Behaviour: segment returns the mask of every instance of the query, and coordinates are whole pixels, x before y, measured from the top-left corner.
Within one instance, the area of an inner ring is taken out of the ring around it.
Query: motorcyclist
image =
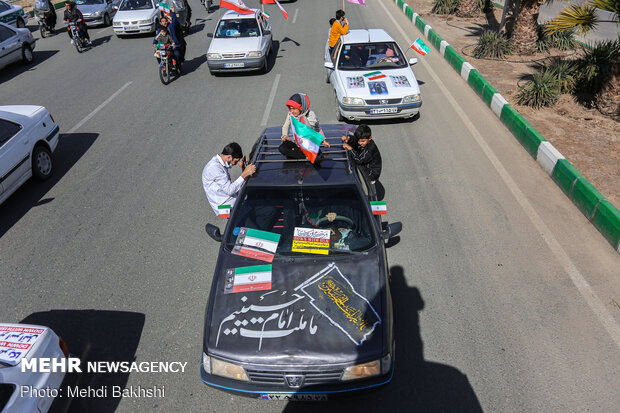
[[[153,40],[153,46],[156,47],[157,43],[162,43],[171,45],[173,47],[172,51],[179,66],[182,61],[181,58],[182,58],[181,51],[179,45],[179,40],[171,29],[171,25],[168,19],[164,15],[160,19],[160,26],[157,30],[156,34]]]
[[[77,24],[78,29],[90,45],[91,43],[87,28],[82,14],[76,6],[75,0],[69,0],[65,2],[65,6],[64,17],[63,19],[65,23],[74,22]],[[70,28],[67,26],[69,37],[73,40],[71,34]]]
[[[52,29],[54,28],[57,22],[57,18],[54,5],[50,0],[38,0],[35,4],[35,8],[43,9],[45,10],[44,19],[45,24]]]
[[[175,42],[179,49],[175,49],[175,56],[177,51],[179,52],[178,58],[180,62],[184,62],[185,58],[186,46],[186,42],[184,38],[181,26],[176,16],[175,9],[173,5],[169,8],[171,12],[169,16],[170,22],[168,28]]]

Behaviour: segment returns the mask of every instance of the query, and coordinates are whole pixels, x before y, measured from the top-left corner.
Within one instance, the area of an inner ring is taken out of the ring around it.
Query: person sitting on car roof
[[[282,142],[278,150],[284,155],[290,158],[297,159],[304,159],[306,156],[296,144],[292,141],[288,134],[291,129],[291,116],[318,132],[321,131],[320,125],[315,113],[310,108],[310,101],[306,94],[300,93],[296,93],[285,103],[288,110],[285,121],[282,127]],[[329,143],[324,140],[324,145],[329,147]]]
[[[245,182],[256,170],[255,164],[247,164],[247,158],[244,158],[242,150],[239,144],[233,141],[224,147],[221,154],[215,155],[206,165],[203,170],[202,177],[203,187],[209,202],[216,215],[219,215],[218,206],[225,205],[229,205],[233,207],[237,197]],[[238,164],[242,170],[241,176],[233,182],[231,179],[229,169]]]

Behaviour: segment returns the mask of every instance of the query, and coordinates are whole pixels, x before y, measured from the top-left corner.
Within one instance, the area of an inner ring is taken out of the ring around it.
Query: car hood
[[[240,37],[236,38],[213,38],[209,47],[208,53],[233,53],[255,51],[260,50],[260,37]]]
[[[337,255],[329,257],[295,259],[291,257],[276,258],[272,264],[270,284],[262,284],[268,277],[257,271],[253,288],[266,288],[258,291],[224,293],[228,283],[232,282],[230,269],[266,264],[268,263],[224,253],[218,266],[221,270],[211,295],[205,333],[205,344],[210,355],[243,363],[275,365],[318,365],[346,363],[380,358],[386,350],[386,288],[385,279],[376,249],[366,255]]]
[[[148,9],[144,10],[139,10],[119,11],[116,13],[113,20],[116,22],[123,21],[130,21],[145,20],[151,18],[156,15],[156,9]]]
[[[80,11],[85,15],[89,15],[96,12],[105,10],[105,4],[96,4],[94,5],[81,5],[77,6]]]
[[[410,67],[398,69],[384,69],[352,71],[337,71],[338,75],[344,87],[346,96],[368,99],[401,98],[405,96],[420,93],[420,89],[414,74]],[[379,83],[381,87],[381,93],[377,93],[377,88],[371,92],[371,88],[375,82]],[[373,80],[369,80],[373,77],[380,77]]]

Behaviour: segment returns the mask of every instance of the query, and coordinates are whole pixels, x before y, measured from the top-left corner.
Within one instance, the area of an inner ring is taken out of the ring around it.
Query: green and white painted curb
[[[483,100],[530,154],[552,178],[569,198],[615,248],[620,254],[620,211],[601,194],[584,176],[513,107],[498,92],[488,81],[428,24],[403,0],[394,0],[397,5],[455,70]]]

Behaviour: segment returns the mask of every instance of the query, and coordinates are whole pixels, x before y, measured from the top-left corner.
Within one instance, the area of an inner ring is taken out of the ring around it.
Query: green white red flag
[[[278,0],[262,0],[262,4],[276,4],[279,8],[286,20],[288,20],[289,16],[287,12],[285,10],[281,5]]]
[[[243,1],[244,0],[220,0],[220,8],[226,8],[238,12],[236,13],[245,14],[254,13],[254,11],[248,8]]]
[[[226,274],[224,294],[232,293],[245,292],[267,290],[271,289],[272,275],[272,267],[271,263],[266,265],[261,265],[227,269]]]
[[[165,15],[169,15],[170,11],[170,5],[164,2],[160,2],[158,3],[159,9],[160,11],[164,12]]]
[[[218,208],[218,212],[219,218],[229,218],[230,216],[231,205],[219,205]]]
[[[295,142],[312,164],[315,161],[320,147],[325,137],[321,133],[314,130],[292,116],[290,118]]]
[[[383,215],[387,214],[387,206],[386,201],[372,201],[370,202],[372,210],[372,211],[374,215]]]
[[[386,76],[386,75],[379,71],[376,71],[369,73],[362,75],[368,79],[366,80],[373,81],[381,78],[385,78]]]
[[[241,227],[235,245],[231,253],[268,262],[272,262],[280,239],[280,234],[263,231],[250,228]]]
[[[420,39],[422,38],[417,38],[416,40],[410,47],[419,53],[423,55],[425,55],[429,53],[430,52],[430,48]]]
[[[365,5],[365,0],[346,0],[350,3],[358,4],[360,5],[364,5],[365,7],[366,3]]]

